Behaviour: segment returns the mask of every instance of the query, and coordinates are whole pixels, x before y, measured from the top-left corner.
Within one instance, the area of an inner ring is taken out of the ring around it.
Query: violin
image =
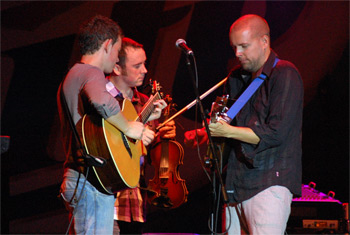
[[[174,208],[178,207],[187,201],[188,192],[185,184],[185,180],[181,179],[179,173],[179,166],[183,164],[184,151],[182,146],[177,141],[169,139],[163,139],[153,146],[150,152],[151,163],[155,169],[154,179],[149,180],[148,192],[153,192],[153,195],[148,195],[148,202],[155,206],[163,208]],[[174,105],[171,98],[168,94],[164,99],[168,104],[168,105],[164,112],[165,121],[169,116],[170,112]]]

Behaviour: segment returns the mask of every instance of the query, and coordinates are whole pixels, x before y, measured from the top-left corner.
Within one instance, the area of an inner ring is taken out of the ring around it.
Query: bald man
[[[256,77],[262,74],[266,76],[265,81],[252,96],[230,124],[220,121],[209,125],[210,134],[215,137],[225,137],[229,154],[227,166],[226,188],[230,203],[225,207],[226,217],[226,229],[230,225],[228,234],[284,234],[290,213],[293,195],[301,195],[301,140],[303,97],[303,85],[301,77],[295,66],[287,61],[278,59],[277,55],[270,47],[270,32],[268,24],[262,17],[255,15],[245,15],[233,23],[230,29],[229,37],[236,56],[240,60],[240,65],[232,70],[225,85],[225,93],[233,99],[237,99]],[[185,134],[185,138],[193,135]]]

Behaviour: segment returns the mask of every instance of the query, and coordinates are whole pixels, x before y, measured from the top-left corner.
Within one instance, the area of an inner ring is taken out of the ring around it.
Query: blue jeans
[[[84,190],[81,192],[85,179],[84,175],[81,175],[76,193],[73,200],[71,200],[73,196],[78,178],[79,173],[77,171],[70,169],[66,169],[61,187],[61,195],[69,212],[69,218],[74,217],[73,222],[71,226],[70,233],[79,234],[113,234],[114,210],[114,204],[115,200],[114,195],[107,195],[100,192],[86,180]],[[82,193],[82,195],[77,207],[77,202],[81,194]],[[90,174],[93,174],[92,169],[90,169]]]

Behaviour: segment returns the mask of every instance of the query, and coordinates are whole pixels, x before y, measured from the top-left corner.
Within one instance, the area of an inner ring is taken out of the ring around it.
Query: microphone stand
[[[216,149],[215,149],[212,137],[209,130],[208,124],[206,120],[206,116],[203,108],[199,94],[198,87],[196,78],[198,74],[197,74],[195,58],[193,52],[190,54],[186,53],[186,63],[187,65],[192,79],[193,85],[195,89],[196,101],[199,106],[200,110],[201,118],[205,126],[205,127],[208,137],[210,149],[212,153],[213,158],[215,167],[218,177],[221,188],[224,203],[228,203],[228,198],[226,190],[224,186],[223,180],[221,174],[221,170],[219,164],[217,153]],[[213,170],[213,185],[212,189],[213,195],[217,195],[215,194],[216,190],[215,175],[215,170]],[[215,204],[216,200],[215,196],[214,196],[213,197],[212,225],[214,221]],[[190,58],[189,57],[191,54],[194,62],[194,69],[195,71],[192,70]],[[216,228],[211,227],[215,233],[216,232]]]

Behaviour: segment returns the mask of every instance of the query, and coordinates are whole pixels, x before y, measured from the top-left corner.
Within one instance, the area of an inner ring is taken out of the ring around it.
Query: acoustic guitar
[[[114,194],[117,192],[126,188],[134,188],[138,185],[140,177],[140,157],[146,155],[147,151],[141,140],[135,140],[128,137],[122,132],[114,126],[101,117],[96,115],[91,115],[85,114],[83,118],[82,127],[82,134],[84,145],[88,154],[101,157],[105,159],[107,163],[104,167],[92,167],[97,180],[92,184],[107,194]],[[127,119],[129,121],[139,121],[145,124],[148,120],[155,107],[153,103],[162,98],[158,91],[158,87],[156,94],[147,101],[139,115],[130,100],[124,99],[122,104],[121,111]]]
[[[210,113],[210,118],[209,123],[215,123],[221,120],[230,123],[230,117],[227,116],[227,109],[228,95],[225,95],[221,97],[216,97],[216,101],[212,103],[212,105]],[[214,149],[216,152],[216,156],[221,157],[218,159],[222,159],[226,154],[224,153],[225,145],[225,138],[221,137],[213,137]],[[211,150],[210,146],[208,146],[207,151],[207,157],[206,161],[207,167],[213,167],[212,161],[211,161],[213,158],[213,154]]]

